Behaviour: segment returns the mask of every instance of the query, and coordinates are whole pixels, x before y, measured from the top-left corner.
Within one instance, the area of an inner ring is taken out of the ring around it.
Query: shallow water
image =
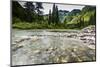
[[[51,63],[57,63],[74,62],[91,61],[95,61],[95,49],[93,49],[87,46],[88,45],[89,45],[88,43],[84,43],[83,41],[79,39],[81,37],[74,37],[80,33],[79,31],[72,31],[58,32],[60,31],[56,32],[52,32],[45,30],[36,31],[34,30],[17,30],[13,29],[12,32],[12,65],[25,65],[34,64]],[[72,35],[76,35],[73,37],[69,37],[70,33]]]

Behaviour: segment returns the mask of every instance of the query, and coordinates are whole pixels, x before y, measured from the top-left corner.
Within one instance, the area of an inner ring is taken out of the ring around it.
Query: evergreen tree
[[[34,11],[35,9],[35,4],[34,6],[33,2],[26,2],[24,6],[26,10],[30,11]]]
[[[59,22],[59,16],[58,7],[56,5],[56,16],[55,21],[57,25]]]
[[[55,4],[53,4],[52,15],[52,23],[55,23],[56,11]]]
[[[25,15],[25,11],[23,7],[18,3],[20,2],[14,1],[12,3],[12,18],[14,21],[14,23],[16,19],[18,19],[22,21],[25,21],[25,17],[26,19]]]
[[[52,20],[51,11],[50,9],[49,12],[48,24],[51,24]]]
[[[36,8],[35,9],[37,13],[37,21],[43,20],[43,15],[42,17],[43,11],[39,9],[43,9],[42,3],[40,2],[36,2]]]
[[[59,7],[55,6],[55,4],[53,5],[52,14],[52,23],[57,24],[58,24],[59,20],[59,15],[58,8]]]
[[[44,13],[39,9],[43,9],[42,3],[40,2],[36,2],[36,8],[35,8],[38,14],[39,15]]]
[[[34,2],[26,2],[25,5],[24,4],[26,15],[25,13],[26,21],[31,22],[34,20],[35,20],[34,17],[35,11],[35,7],[33,3]]]

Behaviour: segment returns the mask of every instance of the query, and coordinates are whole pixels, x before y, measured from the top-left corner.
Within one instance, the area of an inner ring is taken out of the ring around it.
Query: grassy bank
[[[17,29],[77,29],[78,30],[83,28],[85,27],[75,27],[75,25],[71,25],[59,24],[58,25],[54,24],[50,24],[44,23],[46,24],[42,23],[44,24],[35,23],[21,22],[17,23],[12,24],[12,28]]]

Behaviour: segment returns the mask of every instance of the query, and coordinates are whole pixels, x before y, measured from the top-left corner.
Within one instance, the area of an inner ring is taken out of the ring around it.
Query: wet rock
[[[12,47],[12,51],[15,51],[21,48],[23,48],[23,46],[17,46],[13,48]]]
[[[33,52],[36,54],[40,54],[42,52],[39,50],[34,50]]]
[[[86,38],[80,38],[80,40],[86,40]]]

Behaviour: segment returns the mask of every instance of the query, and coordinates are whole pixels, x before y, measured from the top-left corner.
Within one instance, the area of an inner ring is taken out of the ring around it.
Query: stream
[[[97,60],[95,58],[95,34],[94,32],[90,33],[85,33],[81,31],[77,30],[67,31],[58,31],[54,32],[56,31],[42,30],[23,30],[13,29],[12,32],[12,43],[11,47],[12,51],[12,65],[23,65],[36,64],[40,64],[57,63],[61,63],[78,62],[89,61],[93,61]]]

